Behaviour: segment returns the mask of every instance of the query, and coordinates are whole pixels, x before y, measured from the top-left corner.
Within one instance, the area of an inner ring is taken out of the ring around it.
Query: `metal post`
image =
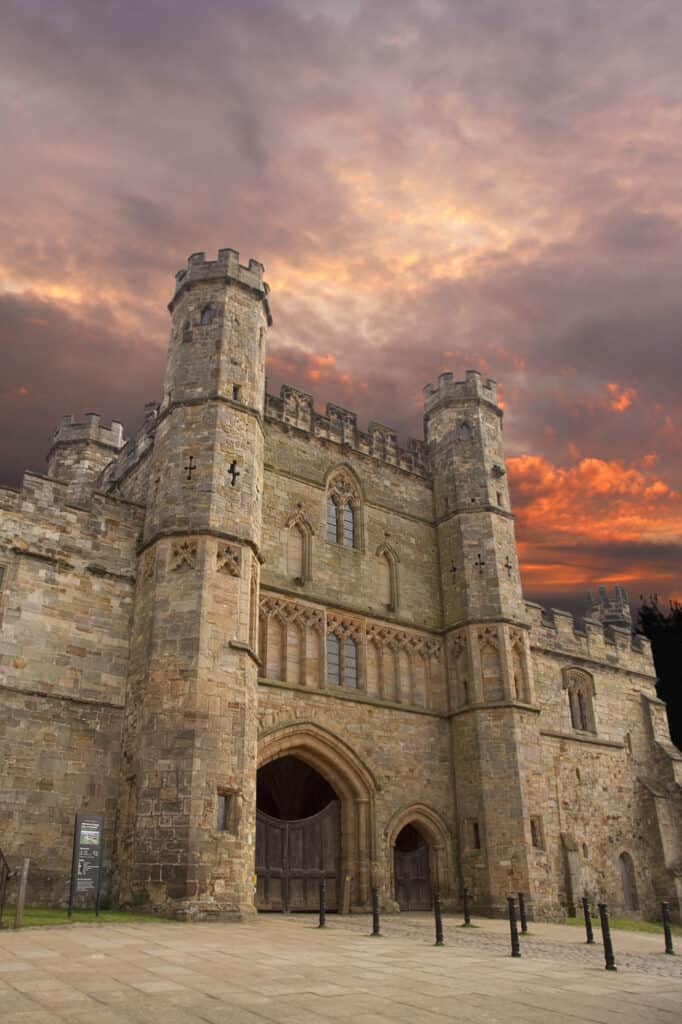
[[[470,898],[470,892],[465,888],[463,895],[463,904],[464,922],[464,926],[471,926]]]
[[[326,925],[326,878],[322,877],[320,880],[320,887],[319,894],[320,898],[319,915],[319,928],[324,928]]]
[[[518,892],[519,910],[519,914],[522,934],[526,934],[528,931],[525,902],[524,892]]]
[[[27,887],[27,882],[30,862],[29,858],[24,858],[21,873],[15,911],[15,920],[14,927],[17,929],[21,927],[23,922],[23,916]]]
[[[517,927],[516,911],[515,898],[512,896],[507,897],[510,928],[511,942],[511,956],[516,958],[521,957],[518,928]]]
[[[377,888],[372,888],[371,892],[372,900],[372,920],[373,924],[371,937],[381,937],[380,928],[379,903],[379,892]]]
[[[581,900],[582,904],[586,933],[586,944],[594,944],[594,937],[591,919],[589,900],[585,895]]]
[[[433,898],[435,925],[435,935],[436,939],[435,944],[437,946],[443,946],[444,942],[442,922],[441,905],[441,897],[439,893],[434,893]]]
[[[674,951],[672,937],[670,921],[670,911],[669,904],[666,900],[661,903],[662,916],[665,940],[665,954],[674,955]]]
[[[608,914],[608,909],[606,903],[599,903],[598,907],[600,919],[604,950],[605,960],[605,970],[617,971],[612,944]]]

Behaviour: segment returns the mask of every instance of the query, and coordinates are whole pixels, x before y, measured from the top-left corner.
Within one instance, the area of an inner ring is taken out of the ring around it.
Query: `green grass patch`
[[[93,910],[74,910],[73,915],[69,919],[67,910],[59,908],[28,908],[24,908],[23,927],[64,925],[68,924],[89,923],[123,923],[156,922],[170,920],[154,915],[131,912],[108,910],[102,910],[98,917]],[[14,928],[14,907],[5,907],[2,920],[2,928]]]
[[[611,929],[616,930],[651,933],[663,935],[663,928],[662,923],[652,922],[628,918],[608,916]],[[584,917],[566,917],[565,924],[585,928]],[[682,936],[682,925],[672,924],[671,929],[673,935]],[[591,918],[595,935],[599,932],[600,926],[599,917]]]

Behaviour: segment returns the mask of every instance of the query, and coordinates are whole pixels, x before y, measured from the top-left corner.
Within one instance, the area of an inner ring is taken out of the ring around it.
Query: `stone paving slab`
[[[0,934],[0,1021],[4,1024],[247,1024],[442,1024],[461,1021],[470,1024],[604,1024],[680,1024],[682,1001],[682,958],[665,957],[655,936],[617,932],[613,942],[624,951],[618,973],[604,972],[601,947],[584,948],[579,929],[532,925],[532,934],[523,940],[521,960],[510,958],[505,922],[487,922],[472,930],[457,929],[455,921],[445,919],[446,947],[434,948],[429,915],[402,915],[382,920],[383,939],[369,938],[370,919],[329,917],[329,927],[320,932],[313,917],[262,916],[250,924],[128,924],[39,928]]]

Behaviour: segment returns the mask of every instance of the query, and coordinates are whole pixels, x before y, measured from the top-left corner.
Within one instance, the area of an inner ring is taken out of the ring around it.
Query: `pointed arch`
[[[571,667],[563,670],[563,687],[567,692],[571,726],[575,730],[597,733],[594,711],[594,700],[595,690],[593,676],[583,669]]]
[[[286,552],[287,556],[287,574],[294,577],[294,581],[301,586],[312,579],[312,547],[314,531],[312,526],[300,507],[286,522],[287,536]],[[293,548],[295,547],[298,558],[294,560],[298,563],[297,568],[290,564],[290,543],[292,550],[292,558],[294,553]]]
[[[352,905],[365,907],[369,906],[370,890],[370,864],[376,857],[376,841],[373,827],[375,794],[378,786],[372,771],[351,747],[328,730],[314,722],[304,720],[285,723],[263,731],[258,739],[258,768],[287,755],[296,757],[318,771],[334,789],[341,802],[342,844],[341,856],[343,874],[352,878]]]
[[[421,803],[415,803],[403,807],[393,814],[384,830],[389,864],[389,891],[393,892],[395,888],[393,857],[392,853],[399,833],[408,825],[413,825],[428,843],[430,852],[430,872],[434,891],[440,891],[443,896],[449,895],[453,873],[451,869],[451,852],[452,844],[450,831],[442,817],[433,808]]]
[[[362,490],[357,476],[349,466],[343,464],[332,469],[327,475],[325,482],[326,522],[326,536],[328,541],[349,548],[364,550],[364,500]]]
[[[386,568],[380,567],[379,580],[386,579],[381,594],[381,599],[386,598],[385,603],[388,610],[394,612],[398,610],[399,604],[399,573],[398,568],[400,560],[398,554],[392,546],[383,542],[376,550],[376,555]],[[386,573],[385,578],[382,573]]]

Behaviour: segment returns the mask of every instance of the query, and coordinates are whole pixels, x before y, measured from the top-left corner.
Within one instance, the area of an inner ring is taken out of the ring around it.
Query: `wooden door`
[[[395,865],[396,899],[402,911],[431,909],[431,891],[429,861],[429,848],[425,843],[414,850],[404,851],[395,848]]]
[[[327,910],[337,910],[340,849],[340,806],[338,801],[333,801],[324,809],[311,817],[294,821],[279,820],[258,810],[256,833],[256,905],[259,910],[284,911],[315,911],[319,909],[319,889],[321,877],[325,877],[327,885]]]

